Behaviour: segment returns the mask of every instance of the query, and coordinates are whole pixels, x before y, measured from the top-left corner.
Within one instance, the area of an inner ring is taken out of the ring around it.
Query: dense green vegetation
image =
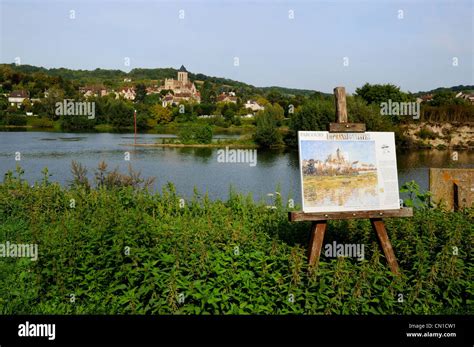
[[[181,143],[186,144],[190,144],[194,143],[201,144],[211,144],[213,135],[212,128],[208,125],[204,126],[196,126],[183,128],[179,133],[178,137]]]
[[[150,184],[133,171],[125,176],[102,165],[96,173],[96,185],[88,182],[85,168],[74,164],[74,178],[69,189],[48,182],[48,173],[33,187],[22,179],[22,169],[7,174],[0,188],[0,239],[18,243],[38,243],[40,256],[37,261],[21,258],[0,258],[0,314],[9,314],[279,314],[473,314],[473,259],[471,254],[474,226],[472,209],[453,213],[431,208],[426,202],[426,196],[416,192],[416,184],[406,185],[415,201],[407,200],[408,205],[417,205],[414,218],[388,219],[386,223],[402,272],[401,276],[395,277],[388,269],[368,220],[335,221],[330,223],[324,242],[361,243],[365,244],[365,260],[360,261],[350,258],[326,258],[323,254],[318,269],[309,269],[306,264],[305,250],[309,228],[307,223],[288,223],[286,203],[277,194],[273,209],[231,191],[228,201],[212,201],[198,192],[181,207],[180,199],[171,183],[159,194],[151,194],[144,187]]]

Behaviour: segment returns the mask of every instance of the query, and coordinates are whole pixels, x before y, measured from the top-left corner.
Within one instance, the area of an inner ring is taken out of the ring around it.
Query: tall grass
[[[449,105],[437,106],[423,105],[421,109],[421,114],[420,121],[443,122],[474,122],[474,105]]]
[[[0,258],[0,314],[443,314],[472,313],[473,277],[473,262],[471,252],[473,229],[473,209],[450,213],[424,206],[415,210],[414,218],[388,219],[386,225],[403,274],[397,278],[390,272],[368,220],[331,221],[324,242],[363,243],[366,251],[365,260],[322,257],[318,269],[307,268],[306,252],[309,225],[305,223],[288,223],[287,207],[280,196],[276,195],[274,209],[270,209],[246,196],[231,192],[227,201],[210,201],[207,196],[197,193],[180,208],[180,198],[171,182],[158,194],[149,193],[146,189],[123,185],[116,187],[104,184],[97,187],[75,184],[68,188],[49,182],[46,171],[44,180],[31,186],[21,178],[23,173],[20,168],[16,173],[8,173],[0,187],[0,242],[35,243],[39,245],[39,257],[36,262],[23,258]]]

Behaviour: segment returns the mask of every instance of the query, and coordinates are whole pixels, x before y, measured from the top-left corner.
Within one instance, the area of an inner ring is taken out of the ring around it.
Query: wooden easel
[[[319,260],[325,232],[328,220],[365,218],[369,218],[373,229],[375,230],[384,253],[392,273],[399,274],[399,269],[397,261],[382,218],[397,217],[413,217],[413,209],[404,207],[397,210],[356,211],[352,212],[309,213],[298,211],[289,212],[289,219],[291,222],[304,221],[312,221],[311,237],[308,249],[308,261],[311,266],[317,266]],[[329,132],[365,132],[366,128],[365,123],[348,123],[345,91],[345,87],[336,87],[334,91],[336,103],[336,123],[329,123]]]

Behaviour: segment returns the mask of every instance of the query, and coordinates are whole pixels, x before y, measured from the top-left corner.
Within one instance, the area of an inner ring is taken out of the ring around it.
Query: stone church
[[[188,76],[188,72],[184,66],[182,65],[180,69],[178,70],[177,79],[170,79],[166,78],[164,84],[159,90],[171,90],[175,94],[169,93],[164,97],[162,101],[164,107],[169,105],[178,104],[182,101],[193,102],[200,103],[200,94],[197,90],[194,83],[189,80]]]

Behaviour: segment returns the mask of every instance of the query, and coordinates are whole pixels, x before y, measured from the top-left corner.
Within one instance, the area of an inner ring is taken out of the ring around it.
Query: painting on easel
[[[397,171],[394,138],[393,133],[342,133],[336,134],[319,131],[317,132],[299,132],[300,169],[302,185],[303,211],[308,212],[333,212],[388,209],[400,209],[399,201]]]

